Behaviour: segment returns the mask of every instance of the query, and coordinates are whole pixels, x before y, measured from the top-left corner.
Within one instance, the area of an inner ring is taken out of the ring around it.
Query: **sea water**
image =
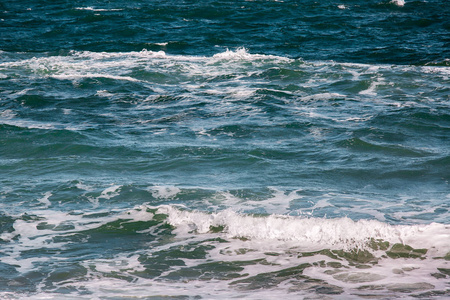
[[[293,1],[147,1],[42,0],[36,1],[2,1],[0,10],[0,299],[271,299],[282,297],[289,299],[435,299],[450,298],[450,6],[444,0]]]

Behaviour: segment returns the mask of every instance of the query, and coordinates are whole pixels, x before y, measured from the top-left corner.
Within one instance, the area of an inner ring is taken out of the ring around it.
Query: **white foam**
[[[46,192],[42,198],[38,199],[37,200],[41,203],[45,205],[45,207],[49,207],[51,204],[50,199],[49,201],[49,197],[53,196],[52,195],[52,193],[50,192]]]
[[[135,67],[144,67],[151,70],[156,67],[158,71],[170,73],[176,71],[191,75],[203,75],[207,77],[228,74],[232,74],[238,79],[260,73],[262,69],[254,68],[261,66],[266,70],[274,65],[278,67],[283,64],[295,62],[295,60],[290,58],[271,55],[253,54],[244,48],[239,48],[234,51],[230,50],[216,54],[211,57],[179,55],[169,55],[162,51],[151,51],[144,49],[138,52],[107,52],[71,51],[69,55],[27,58],[22,60],[0,63],[0,68],[7,69],[19,67],[28,68],[38,76],[52,76],[56,78],[68,78],[72,76],[80,78],[93,76],[133,81],[140,81],[127,74]],[[331,61],[306,62],[295,67],[300,70],[305,69],[319,75],[325,72],[342,72],[342,67],[352,74],[355,81],[363,74],[371,74],[376,75],[381,71],[389,72],[394,68],[406,68],[406,71],[429,72],[436,72],[448,75],[449,67],[438,67],[428,66],[424,67],[362,64],[348,63],[338,63]],[[312,82],[319,84],[324,80],[333,80],[321,78],[313,75]],[[242,62],[248,62],[252,64],[243,65]],[[339,70],[333,70],[337,66]],[[165,43],[158,43],[164,46]]]
[[[301,97],[301,100],[304,101],[320,101],[333,99],[338,98],[345,98],[345,95],[344,95],[337,93],[320,93],[318,94],[311,95],[309,96]]]
[[[143,205],[139,206],[138,206],[119,215],[119,218],[123,219],[127,219],[133,222],[143,221],[147,221],[152,218],[153,218],[154,214],[147,211],[147,206]]]
[[[248,60],[254,58],[256,58],[256,56],[252,56],[245,48],[239,48],[235,51],[230,51],[228,48],[225,52],[219,53],[214,55],[213,58],[220,59],[224,59],[228,60],[232,59],[243,60]]]
[[[391,0],[390,3],[394,4],[400,7],[403,7],[405,5],[405,1],[403,0]]]
[[[64,127],[62,124],[52,123],[45,123],[37,121],[24,120],[18,119],[1,119],[0,117],[0,124],[2,124],[14,126],[23,128],[34,129],[53,129],[57,127],[63,128]]]
[[[26,258],[22,257],[21,252],[39,249],[55,249],[64,250],[66,245],[71,242],[54,242],[53,237],[60,236],[70,235],[74,233],[95,228],[113,220],[117,220],[117,215],[113,213],[104,217],[95,219],[87,218],[83,218],[83,214],[73,214],[47,209],[44,209],[35,211],[37,217],[29,220],[22,219],[21,216],[11,215],[15,220],[13,224],[14,231],[0,235],[0,237],[10,242],[1,248],[4,256],[0,257],[0,262],[17,266],[19,272],[29,272],[39,267],[39,262],[65,258],[52,257],[34,257]],[[139,212],[137,209],[131,213],[126,213],[118,217],[133,219],[134,218],[139,219]],[[49,192],[44,195],[44,203],[47,204],[48,198],[52,194]],[[152,215],[148,212],[145,217],[149,219]]]
[[[95,8],[88,6],[90,7],[77,7],[74,9],[79,10],[83,10],[99,12],[106,11],[121,11],[124,9],[101,9]]]
[[[295,242],[303,248],[311,250],[318,250],[326,248],[342,249],[365,248],[372,239],[379,239],[395,243],[407,244],[416,248],[428,248],[436,255],[444,255],[450,250],[450,226],[436,223],[425,225],[391,225],[374,220],[364,220],[354,221],[348,218],[328,219],[295,217],[279,215],[272,215],[264,217],[259,217],[239,214],[231,210],[226,210],[215,213],[208,214],[200,212],[181,210],[173,206],[159,206],[158,212],[168,215],[167,222],[176,227],[179,232],[189,232],[194,231],[201,234],[208,233],[211,227],[223,226],[225,235],[230,238],[243,238],[261,240],[273,240]]]
[[[212,59],[216,61],[226,60],[229,61],[240,61],[244,60],[246,61],[267,60],[272,60],[282,62],[291,62],[295,60],[289,58],[271,55],[253,54],[249,53],[247,49],[243,47],[239,47],[234,51],[228,49],[224,52],[218,53],[213,55]]]
[[[419,260],[395,259],[386,258],[375,266],[365,270],[350,268],[343,269],[337,272],[333,272],[333,268],[314,267],[305,269],[303,274],[313,278],[319,278],[331,284],[342,287],[347,291],[355,291],[354,294],[359,294],[363,295],[368,293],[380,296],[384,295],[391,299],[398,298],[398,294],[392,293],[397,289],[402,291],[403,295],[409,299],[408,291],[413,293],[418,291],[437,290],[446,290],[446,285],[444,280],[440,280],[430,275],[436,272],[438,267],[446,267],[446,264],[432,259]],[[369,290],[359,289],[362,286],[367,286]],[[369,286],[373,286],[372,291]]]
[[[120,76],[112,75],[97,73],[89,73],[87,74],[67,74],[53,75],[49,76],[49,77],[62,80],[78,80],[86,78],[104,78],[118,80],[130,81],[135,82],[139,82],[140,80],[134,78],[129,76]]]
[[[102,191],[101,195],[97,198],[100,199],[104,199],[108,200],[114,197],[119,195],[120,190],[122,187],[122,185],[111,185],[111,186]]]
[[[376,90],[377,86],[384,84],[384,80],[382,78],[378,78],[377,80],[371,82],[370,86],[365,90],[359,92],[359,94],[363,95],[367,95],[376,96],[377,94],[375,90]]]
[[[267,89],[267,85],[271,85],[270,91],[286,93],[285,83],[269,82],[264,74],[267,70],[285,68],[296,72],[309,74],[295,83],[301,91],[292,93],[289,100],[284,99],[287,108],[300,111],[301,117],[317,118],[339,122],[365,122],[378,113],[377,107],[396,104],[392,100],[392,92],[414,96],[418,90],[404,85],[404,81],[398,74],[410,73],[417,74],[428,74],[425,81],[415,84],[419,86],[436,79],[436,87],[441,88],[450,74],[450,67],[379,65],[344,63],[329,61],[306,62],[272,55],[254,54],[244,48],[239,48],[233,51],[227,50],[210,57],[182,55],[170,55],[162,51],[110,52],[72,51],[67,56],[44,56],[32,58],[27,54],[24,59],[0,64],[0,69],[11,69],[17,77],[22,77],[27,80],[29,76],[47,77],[70,81],[77,87],[83,80],[91,78],[98,79],[103,78],[117,80],[119,84],[137,83],[154,91],[148,95],[136,95],[136,102],[146,103],[137,107],[142,110],[167,107],[174,104],[156,100],[163,96],[182,90],[179,96],[187,102],[200,100],[214,102],[215,112],[219,115],[235,114],[237,111],[246,115],[263,119],[267,117],[263,108],[234,102],[245,100],[256,100],[260,98],[258,91]],[[43,123],[25,120],[17,120],[15,116],[5,114],[0,122],[22,127],[50,129],[57,128],[67,128],[67,124]],[[295,105],[300,101],[326,101],[335,99],[353,100],[335,104],[351,109],[333,110],[327,105]],[[122,96],[99,88],[96,96],[112,98]],[[76,125],[75,130],[95,126],[91,124],[84,123]],[[8,97],[13,98],[22,94],[27,94],[28,90],[24,90],[17,93],[11,92]],[[156,82],[144,73],[162,75]],[[135,122],[148,125],[153,120],[142,118]],[[360,87],[364,80],[368,85],[357,93],[351,91]],[[374,102],[372,106],[363,104],[368,98]],[[319,140],[321,132],[316,131],[313,136]],[[407,105],[405,101],[397,101],[397,105]],[[346,87],[340,90],[344,80]],[[395,88],[385,88],[392,84]],[[427,87],[428,91],[432,91],[432,87]],[[433,101],[433,97],[428,97],[429,101]],[[309,86],[311,91],[305,91]],[[230,131],[222,134],[232,134]],[[217,137],[212,134],[211,139]],[[364,110],[364,114],[359,113]]]
[[[13,111],[9,109],[7,109],[1,112],[0,113],[0,118],[3,119],[10,119],[14,118],[17,114]]]
[[[44,248],[65,250],[65,243],[53,243],[54,237],[99,227],[106,223],[120,219],[126,222],[149,221],[155,216],[149,209],[168,215],[166,222],[176,227],[174,232],[177,236],[168,242],[152,244],[132,251],[119,253],[113,257],[102,257],[80,261],[87,271],[82,280],[72,280],[56,282],[57,287],[68,287],[90,292],[86,295],[66,294],[63,299],[83,299],[117,297],[128,298],[132,297],[141,298],[147,296],[150,290],[153,295],[172,297],[183,295],[219,299],[243,298],[248,299],[270,299],[289,296],[299,298],[303,295],[314,296],[314,289],[295,290],[296,285],[304,279],[291,277],[271,288],[246,291],[241,289],[246,283],[229,284],[235,280],[249,279],[260,274],[268,274],[304,264],[310,264],[301,274],[344,288],[344,292],[336,299],[353,299],[349,295],[367,292],[357,289],[362,285],[375,285],[378,289],[370,293],[381,295],[412,284],[424,290],[446,290],[446,281],[429,276],[439,268],[447,268],[448,262],[433,257],[449,247],[449,226],[435,223],[422,226],[394,226],[376,221],[355,221],[345,218],[337,219],[303,218],[274,215],[261,217],[241,214],[228,210],[211,214],[195,211],[187,211],[177,206],[157,206],[140,205],[128,210],[115,212],[108,216],[94,218],[84,218],[84,214],[70,214],[49,210],[41,210],[40,220],[16,220],[14,224],[15,233],[19,238],[4,247],[1,262],[17,266],[20,272],[28,272],[57,259],[66,260],[65,256],[47,257],[21,257],[24,251]],[[323,254],[301,255],[303,251],[346,248],[343,244],[353,249],[366,242],[368,238],[379,238],[394,242],[403,241],[414,247],[430,249],[425,259],[396,259],[384,258],[375,265],[363,270],[356,268],[344,259],[334,259]],[[208,249],[205,258],[191,259],[179,257],[183,264],[169,267],[156,279],[138,275],[151,267],[143,263],[141,258],[168,251],[195,245]],[[222,280],[189,278],[178,280],[166,280],[163,276],[188,268],[214,263],[236,263],[244,269],[236,271],[242,277]],[[64,231],[38,230],[36,225],[44,221],[54,225],[71,223],[75,228]],[[32,299],[61,299],[61,295],[39,289]],[[287,193],[274,190],[274,199],[296,199],[298,195],[293,192]],[[223,226],[223,230],[217,233],[210,232],[210,226]],[[328,265],[328,262],[338,262],[344,266],[336,269]],[[116,185],[104,190],[108,193],[118,190]],[[137,233],[155,235],[159,233],[144,230]],[[227,242],[218,242],[218,237],[227,238]],[[16,293],[15,298],[21,298]]]
[[[272,197],[268,198],[267,200],[261,201],[246,201],[246,203],[254,204],[257,206],[263,205],[267,213],[272,214],[284,214],[288,213],[290,209],[289,209],[292,201],[302,199],[300,198],[304,198],[297,193],[301,191],[301,189],[296,190],[288,192],[283,191],[278,189],[274,187],[270,187],[273,193]]]
[[[84,184],[83,182],[77,182],[75,186],[79,189],[87,191],[92,191],[94,188],[92,186]]]
[[[156,185],[148,188],[151,192],[153,197],[161,199],[172,199],[176,197],[181,191],[182,190],[177,187],[173,186],[160,186]]]
[[[443,78],[448,76],[450,68],[429,66],[425,67],[339,63],[328,61],[309,62],[292,65],[296,60],[279,56],[259,54],[253,54],[244,48],[239,48],[233,51],[229,50],[216,54],[211,57],[180,55],[169,55],[162,51],[154,51],[144,50],[137,52],[106,52],[72,51],[69,55],[28,58],[0,64],[0,68],[17,70],[23,68],[25,73],[22,75],[28,77],[30,72],[39,77],[49,77],[62,80],[69,80],[76,84],[81,80],[88,78],[104,78],[128,82],[137,82],[144,85],[151,83],[150,87],[156,93],[142,101],[150,101],[170,92],[173,85],[179,86],[180,82],[170,80],[159,84],[147,81],[145,77],[141,78],[132,70],[141,69],[152,73],[157,72],[169,78],[186,77],[188,81],[180,83],[187,91],[185,95],[186,99],[191,99],[199,93],[205,93],[222,98],[227,101],[240,100],[255,97],[255,92],[269,84],[266,79],[252,76],[258,75],[270,68],[286,67],[294,70],[310,72],[309,81],[301,83],[301,87],[320,87],[342,81],[342,76],[346,77],[351,76],[353,81],[367,80],[371,80],[369,87],[364,90],[360,91],[359,95],[377,96],[377,87],[385,83],[383,77],[393,76],[397,71],[436,74]],[[343,98],[347,96],[333,91],[325,91],[314,95],[299,94],[305,101],[316,100],[325,100],[333,98]],[[219,78],[224,75],[229,77],[224,81],[210,81],[210,79]],[[322,74],[337,73],[343,75],[338,77],[322,76]],[[98,91],[98,95],[111,96],[108,92]],[[271,91],[280,91],[273,87]],[[395,77],[388,80],[395,82]]]

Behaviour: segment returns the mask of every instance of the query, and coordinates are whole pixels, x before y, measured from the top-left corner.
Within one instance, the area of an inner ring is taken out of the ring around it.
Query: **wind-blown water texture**
[[[18,1],[0,5],[2,27],[0,42],[0,297],[8,299],[159,299],[163,298],[188,299],[271,299],[278,297],[327,299],[398,298],[449,298],[450,222],[449,206],[450,122],[448,31],[448,6],[439,1],[368,1],[364,2],[256,1],[149,2],[41,1],[31,4]]]
[[[42,0],[33,2],[25,1],[11,1],[0,5],[2,28],[2,50],[17,52],[41,52],[67,50],[114,51],[167,50],[174,54],[211,55],[217,52],[214,47],[251,47],[252,52],[271,54],[307,59],[330,59],[349,62],[419,64],[435,63],[448,65],[450,18],[448,3],[440,0],[420,1],[386,0],[314,1],[310,0],[296,1],[132,1],[113,0],[105,3],[91,0],[65,1],[49,1]]]

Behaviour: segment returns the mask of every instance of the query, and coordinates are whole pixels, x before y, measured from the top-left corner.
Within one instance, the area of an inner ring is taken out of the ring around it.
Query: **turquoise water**
[[[442,1],[200,1],[110,1],[106,3],[91,1],[37,1],[32,4],[20,1],[0,5],[0,209],[0,299],[269,299],[284,297],[295,299],[440,298],[450,297],[450,187],[450,122],[449,7]]]

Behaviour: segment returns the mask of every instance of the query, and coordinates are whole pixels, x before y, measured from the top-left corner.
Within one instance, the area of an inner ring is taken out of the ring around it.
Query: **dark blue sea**
[[[450,2],[446,0],[210,0],[195,1],[169,0],[0,0],[0,299],[153,299],[450,299]]]

